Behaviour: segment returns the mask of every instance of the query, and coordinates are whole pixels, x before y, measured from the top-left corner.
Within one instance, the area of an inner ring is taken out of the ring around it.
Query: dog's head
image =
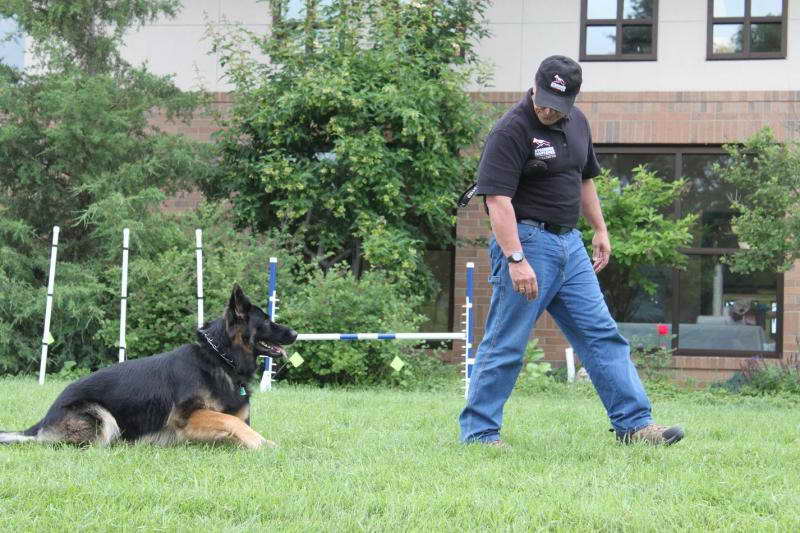
[[[272,357],[286,357],[286,352],[282,346],[290,344],[296,340],[297,332],[288,327],[273,322],[263,310],[251,303],[238,284],[235,284],[224,317],[226,331],[233,344],[248,353],[253,353],[254,356],[265,355]]]

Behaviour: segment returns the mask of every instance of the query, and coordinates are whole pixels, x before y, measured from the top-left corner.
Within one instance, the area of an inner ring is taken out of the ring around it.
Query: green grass
[[[285,386],[254,398],[252,426],[281,447],[250,452],[224,446],[185,445],[171,448],[119,445],[104,449],[33,445],[0,446],[0,530],[31,531],[71,530],[220,531],[396,530],[457,531],[465,530],[648,531],[681,530],[800,531],[800,417],[794,402],[754,398],[728,403],[698,393],[655,400],[655,414],[662,423],[682,422],[688,433],[685,440],[669,448],[616,445],[598,400],[589,391],[564,389],[543,395],[517,395],[508,402],[503,438],[513,446],[510,451],[457,443],[457,417],[463,402],[457,392],[406,392],[383,390],[326,390]],[[65,383],[52,381],[40,388],[33,379],[0,379],[0,429],[22,429],[37,421]]]

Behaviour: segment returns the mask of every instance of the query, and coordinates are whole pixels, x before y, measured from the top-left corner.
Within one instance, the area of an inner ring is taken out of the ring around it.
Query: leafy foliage
[[[800,210],[797,205],[800,200],[800,143],[794,142],[779,143],[769,128],[764,128],[742,144],[731,144],[724,147],[732,160],[724,166],[718,165],[715,169],[723,179],[734,185],[738,191],[737,196],[732,199],[732,207],[737,213],[732,222],[732,227],[740,242],[741,251],[725,257],[733,272],[748,273],[766,270],[785,271],[792,267],[796,259],[800,258]]]
[[[631,346],[630,355],[635,365],[643,378],[649,381],[666,381],[669,377],[669,371],[671,367],[675,350],[671,346],[675,335],[665,335],[659,344],[649,344],[641,342],[635,336],[630,339]]]
[[[283,309],[279,318],[299,331],[318,332],[373,332],[414,331],[424,318],[413,311],[418,303],[402,293],[398,286],[378,271],[367,271],[358,279],[341,265],[324,272],[319,270],[305,283],[297,287],[296,292],[283,297]],[[397,383],[412,376],[416,367],[428,368],[426,352],[406,343],[391,341],[326,342],[300,343],[288,351],[297,351],[306,360],[300,367],[287,369],[286,378],[292,381],[315,382],[321,384],[354,384]],[[407,364],[397,373],[388,365],[395,357],[399,357]]]
[[[276,24],[271,36],[250,38],[270,62],[259,63],[245,53],[240,28],[231,35],[218,35],[215,41],[236,90],[236,101],[226,132],[218,138],[223,154],[224,175],[204,182],[204,190],[210,197],[229,200],[235,206],[239,224],[260,231],[277,226],[303,238],[305,259],[327,268],[345,259],[357,275],[365,259],[373,266],[395,270],[397,278],[425,276],[420,251],[424,246],[449,244],[454,223],[453,197],[474,173],[475,158],[461,153],[473,144],[483,120],[463,88],[475,73],[474,41],[486,33],[481,17],[487,1],[440,0],[422,3],[393,0],[334,0],[328,8],[315,8],[317,2],[309,2],[305,23],[280,22],[285,2],[271,1]]]
[[[167,194],[191,187],[194,180],[213,172],[211,147],[159,131],[151,122],[153,109],[159,109],[171,120],[187,120],[203,101],[201,94],[183,93],[170,80],[124,62],[117,51],[123,35],[144,22],[176,12],[178,0],[45,0],[38,2],[11,0],[0,4],[0,16],[13,17],[34,44],[36,66],[25,73],[8,68],[0,70],[0,330],[0,372],[20,372],[35,369],[48,268],[50,234],[54,225],[61,226],[55,310],[52,325],[57,341],[53,351],[54,365],[73,360],[81,366],[94,366],[109,355],[101,332],[111,318],[119,279],[111,265],[119,264],[122,228],[131,227],[135,262],[146,257],[154,261],[167,250],[184,244],[187,231],[186,223],[160,209]]]
[[[640,287],[652,295],[657,287],[641,273],[639,266],[650,265],[678,267],[685,264],[687,258],[678,251],[679,247],[688,245],[691,241],[690,227],[697,219],[697,215],[689,214],[680,219],[675,219],[664,213],[681,195],[684,185],[684,180],[666,182],[644,166],[634,168],[631,184],[622,187],[618,178],[611,176],[607,170],[595,180],[611,242],[613,252],[608,266],[598,274],[612,315],[618,320],[623,321],[635,311],[631,306],[634,301],[633,296]],[[582,218],[582,230],[585,246],[590,250],[593,232]]]
[[[760,357],[755,357],[744,360],[741,364],[741,370],[724,383],[715,384],[715,387],[735,393],[751,396],[757,396],[769,394],[789,394],[800,395],[800,358],[796,355],[777,362],[770,362]]]

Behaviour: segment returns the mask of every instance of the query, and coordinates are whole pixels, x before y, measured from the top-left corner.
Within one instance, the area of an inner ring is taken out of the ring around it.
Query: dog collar
[[[227,355],[220,351],[218,347],[206,333],[201,329],[197,330],[203,335],[209,345],[216,354],[233,369],[237,368],[235,364]]]

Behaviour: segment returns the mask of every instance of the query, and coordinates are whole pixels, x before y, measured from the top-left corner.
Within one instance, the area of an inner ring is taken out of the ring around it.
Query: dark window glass
[[[730,207],[730,200],[735,194],[735,189],[713,172],[713,165],[719,162],[723,164],[727,156],[706,154],[684,154],[682,173],[688,183],[689,188],[681,202],[681,213],[695,213],[700,216],[693,229],[694,238],[692,247],[731,248],[739,247],[731,228],[731,220],[733,213]]]
[[[734,274],[720,261],[718,255],[690,256],[688,269],[680,273],[680,289],[678,339],[678,349],[747,351],[751,352],[772,351],[776,350],[778,301],[777,294],[777,278],[774,273]]]
[[[655,266],[641,266],[637,272],[650,284],[652,291],[645,290],[642,286],[614,279],[616,273],[611,266],[600,273],[599,278],[609,310],[616,321],[623,336],[635,345],[648,345],[671,344],[668,336],[671,332],[673,300],[672,270]]]
[[[653,291],[648,291],[613,270],[613,263],[598,275],[610,310],[617,321],[621,332],[632,344],[667,345],[670,339],[662,333],[675,334],[674,346],[678,348],[678,353],[691,354],[701,349],[712,355],[751,355],[755,353],[776,354],[780,348],[780,276],[772,272],[733,274],[719,259],[739,246],[731,228],[732,213],[729,201],[737,192],[712,171],[715,163],[725,164],[727,156],[721,153],[678,148],[658,154],[637,153],[631,148],[624,148],[617,152],[611,147],[596,147],[599,162],[626,185],[632,182],[633,168],[643,163],[666,179],[671,180],[681,176],[687,180],[688,190],[676,207],[678,213],[696,213],[699,217],[693,230],[693,241],[685,251],[688,257],[688,269],[675,271],[654,265],[639,268],[638,272]]]
[[[451,320],[452,286],[454,259],[454,250],[427,250],[424,256],[424,262],[430,269],[438,284],[438,289],[431,299],[423,305],[420,311],[428,319],[420,327],[420,331],[435,332],[446,332],[451,331]]]
[[[599,274],[600,280],[609,310],[617,322],[623,335],[632,343],[652,345],[662,343],[669,343],[669,337],[659,333],[659,326],[668,330],[672,322],[673,290],[671,279],[671,269],[654,266],[643,266],[638,269],[638,273],[651,287],[652,291],[645,290],[641,285],[628,282],[612,264]],[[597,157],[602,167],[609,170],[612,175],[619,178],[622,186],[632,183],[633,169],[640,165],[644,165],[664,179],[670,180],[674,179],[675,154],[646,154],[606,153],[600,152]],[[667,213],[673,212],[674,208],[668,207]]]
[[[637,154],[615,153],[598,153],[597,156],[601,167],[609,169],[612,175],[619,178],[623,185],[630,183],[634,168],[640,165],[646,165],[649,170],[654,171],[661,177],[668,180],[672,180],[674,176],[674,168],[675,154]]]
[[[782,32],[782,25],[778,23],[773,23],[755,24],[751,24],[751,51],[756,52],[780,52],[781,48]]]
[[[653,4],[652,0],[624,0],[623,7],[623,17],[626,19],[645,19],[653,17]]]
[[[622,36],[622,54],[648,54],[652,53],[652,27],[648,25],[644,26],[624,26]]]

